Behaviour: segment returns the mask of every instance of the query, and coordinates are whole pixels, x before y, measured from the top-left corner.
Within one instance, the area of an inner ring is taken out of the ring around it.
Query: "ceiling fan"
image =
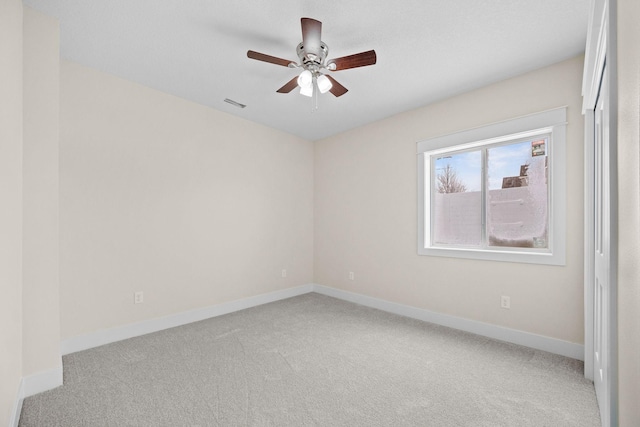
[[[376,64],[376,52],[372,50],[335,59],[326,60],[329,50],[328,46],[321,39],[322,22],[309,18],[301,18],[302,36],[302,42],[298,44],[296,51],[299,59],[299,63],[249,50],[246,54],[249,58],[291,68],[302,68],[303,70],[300,75],[292,79],[279,89],[277,93],[290,93],[295,87],[300,87],[300,94],[311,97],[318,93],[330,92],[337,97],[344,95],[348,90],[329,75],[325,74],[324,70],[336,71]]]

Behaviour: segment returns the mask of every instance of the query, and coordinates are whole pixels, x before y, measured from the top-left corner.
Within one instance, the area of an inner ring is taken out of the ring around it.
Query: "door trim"
[[[584,269],[584,325],[585,329],[584,340],[585,349],[584,362],[585,377],[593,381],[594,377],[594,315],[594,292],[592,284],[594,280],[593,266],[594,262],[594,243],[591,235],[595,225],[595,220],[593,210],[595,199],[593,185],[588,185],[592,181],[595,173],[593,165],[595,160],[593,151],[594,139],[593,131],[595,124],[594,112],[600,87],[600,79],[603,73],[607,48],[606,0],[594,0],[591,4],[585,59],[582,90],[583,94],[583,102],[582,111],[585,119],[584,172]]]
[[[585,242],[584,265],[585,343],[585,377],[594,380],[594,294],[593,290],[594,272],[594,248],[593,233],[595,222],[593,211],[595,198],[593,185],[594,175],[594,113],[605,63],[608,67],[609,101],[609,158],[610,184],[608,189],[610,194],[610,238],[609,283],[610,289],[609,310],[609,355],[607,401],[608,413],[601,414],[603,426],[616,426],[618,422],[618,380],[617,357],[617,274],[618,252],[618,204],[617,133],[618,105],[617,90],[616,25],[617,7],[616,0],[593,0],[590,15],[583,80],[583,113],[585,117],[585,165],[584,222]]]

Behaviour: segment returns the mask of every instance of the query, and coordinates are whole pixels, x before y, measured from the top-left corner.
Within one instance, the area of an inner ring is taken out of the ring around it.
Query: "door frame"
[[[592,0],[590,13],[583,80],[583,113],[585,118],[584,173],[585,182],[584,205],[584,271],[585,375],[590,380],[594,380],[594,252],[595,248],[594,237],[595,220],[594,215],[595,198],[594,179],[594,136],[595,110],[605,63],[608,69],[609,99],[609,156],[610,184],[608,188],[610,199],[610,225],[609,272],[608,276],[610,293],[608,312],[609,338],[607,400],[606,404],[599,402],[603,426],[616,426],[618,422],[617,319],[617,282],[618,238],[617,215],[618,196],[617,191],[617,111],[616,0]]]

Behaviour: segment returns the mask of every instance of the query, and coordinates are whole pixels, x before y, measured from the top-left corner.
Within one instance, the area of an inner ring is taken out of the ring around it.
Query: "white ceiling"
[[[26,4],[61,20],[61,57],[314,141],[454,95],[569,58],[584,51],[590,0],[327,0],[321,1],[289,0],[23,0]],[[329,59],[375,49],[377,54],[377,65],[332,73],[333,77],[350,90],[339,99],[328,93],[320,96],[318,110],[312,112],[312,101],[295,90],[287,95],[275,91],[301,71],[249,59],[245,52],[252,50],[298,62],[295,48],[301,40],[300,17],[310,17],[323,22],[322,39],[329,47]],[[225,97],[247,105],[244,110],[224,102]]]

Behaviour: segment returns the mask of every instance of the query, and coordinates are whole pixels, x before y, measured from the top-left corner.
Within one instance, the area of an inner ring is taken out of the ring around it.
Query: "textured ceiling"
[[[304,1],[298,0],[217,0],[24,0],[25,4],[61,20],[61,57],[98,69],[313,141],[454,95],[569,58],[584,51],[590,0],[405,0],[396,2],[377,0]],[[335,72],[330,74],[350,91],[338,99],[328,93],[320,96],[318,109],[313,112],[311,99],[298,94],[297,89],[288,94],[275,93],[277,89],[298,74],[297,70],[248,59],[245,54],[249,49],[298,62],[295,49],[301,39],[300,17],[310,17],[323,22],[322,39],[329,47],[329,59],[372,49],[376,49],[378,62],[373,66]],[[247,105],[244,110],[224,102],[225,97]]]

